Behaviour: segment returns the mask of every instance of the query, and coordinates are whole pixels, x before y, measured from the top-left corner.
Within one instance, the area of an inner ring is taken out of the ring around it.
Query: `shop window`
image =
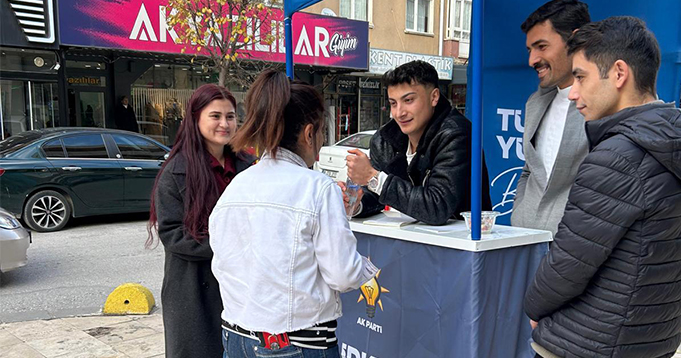
[[[104,93],[99,91],[87,92],[79,92],[78,96],[80,108],[80,115],[78,119],[77,126],[92,127],[96,127],[105,128],[105,106]]]
[[[27,91],[26,90],[27,82],[23,81],[4,80],[0,80],[0,106],[1,114],[2,140],[25,131],[30,130],[30,122]]]
[[[407,0],[406,23],[406,30],[411,31],[425,33],[433,33],[433,0]]]
[[[40,129],[56,127],[58,123],[59,111],[58,84],[54,83],[39,83],[31,82],[31,100],[32,110],[30,113],[32,116],[33,129]]]
[[[451,86],[450,90],[452,106],[459,110],[463,114],[465,114],[466,106],[466,100],[467,88],[466,84],[456,84]]]
[[[470,42],[471,19],[472,7],[472,0],[449,0],[448,8],[449,8],[447,23],[446,39],[451,40],[455,40],[463,42]]]
[[[44,83],[28,81],[0,80],[0,116],[2,139],[9,137],[28,130],[48,128],[56,126],[58,121],[58,108],[57,83]]]

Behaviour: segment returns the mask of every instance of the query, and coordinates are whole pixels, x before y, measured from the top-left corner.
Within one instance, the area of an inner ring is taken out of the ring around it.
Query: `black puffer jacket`
[[[384,172],[389,175],[383,186],[380,197],[367,190],[362,202],[363,208],[360,216],[374,215],[388,205],[424,223],[435,225],[440,225],[461,212],[470,210],[471,176],[471,123],[457,110],[452,108],[446,98],[440,97],[432,118],[418,144],[416,154],[407,166],[406,152],[408,147],[408,136],[403,134],[395,121],[389,121],[372,137],[370,153],[372,166],[377,170]],[[491,202],[488,187],[487,167],[483,164],[482,206],[484,210],[491,210]]]
[[[561,357],[638,357],[643,358],[672,357],[681,342],[681,112],[668,104],[656,102],[626,109],[604,119],[587,122],[586,129],[592,149],[583,162],[570,193],[565,213],[549,253],[543,260],[525,297],[525,310],[529,317],[539,322],[539,327],[533,331],[533,339],[539,344]]]

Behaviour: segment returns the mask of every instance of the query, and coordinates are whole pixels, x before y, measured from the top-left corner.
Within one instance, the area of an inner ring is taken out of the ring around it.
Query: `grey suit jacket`
[[[583,117],[576,109],[575,104],[571,103],[568,110],[562,139],[554,166],[548,179],[542,160],[533,144],[533,139],[548,108],[557,93],[557,88],[540,89],[527,100],[525,112],[525,124],[523,138],[523,148],[526,161],[521,175],[518,181],[511,219],[512,226],[531,228],[551,231],[554,235],[562,218],[570,189],[574,183],[579,167],[588,152],[588,143],[585,131],[585,122]]]

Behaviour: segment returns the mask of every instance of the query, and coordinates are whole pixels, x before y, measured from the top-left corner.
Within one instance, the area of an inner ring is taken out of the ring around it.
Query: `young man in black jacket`
[[[575,183],[570,192],[565,212],[550,250],[541,263],[526,294],[524,305],[533,327],[533,347],[540,357],[672,357],[681,343],[681,111],[670,104],[657,100],[655,84],[661,58],[657,41],[641,20],[631,17],[615,17],[581,27],[568,41],[569,53],[573,55],[573,73],[575,81],[569,95],[585,119],[590,151],[578,171]]]
[[[371,139],[370,159],[361,151],[354,149],[347,158],[348,176],[356,183],[367,187],[358,216],[367,216],[380,212],[386,205],[427,224],[440,225],[462,212],[470,210],[471,178],[471,123],[441,95],[438,86],[438,74],[433,66],[423,61],[412,61],[385,73],[383,80],[388,89],[388,96],[393,120],[384,125]],[[483,165],[482,206],[485,211],[491,209],[486,166]]]

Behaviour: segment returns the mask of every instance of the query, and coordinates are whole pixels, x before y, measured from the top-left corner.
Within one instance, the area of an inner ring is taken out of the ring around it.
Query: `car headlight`
[[[0,216],[0,228],[7,229],[16,229],[21,227],[21,225],[17,219],[11,216],[1,215]]]

